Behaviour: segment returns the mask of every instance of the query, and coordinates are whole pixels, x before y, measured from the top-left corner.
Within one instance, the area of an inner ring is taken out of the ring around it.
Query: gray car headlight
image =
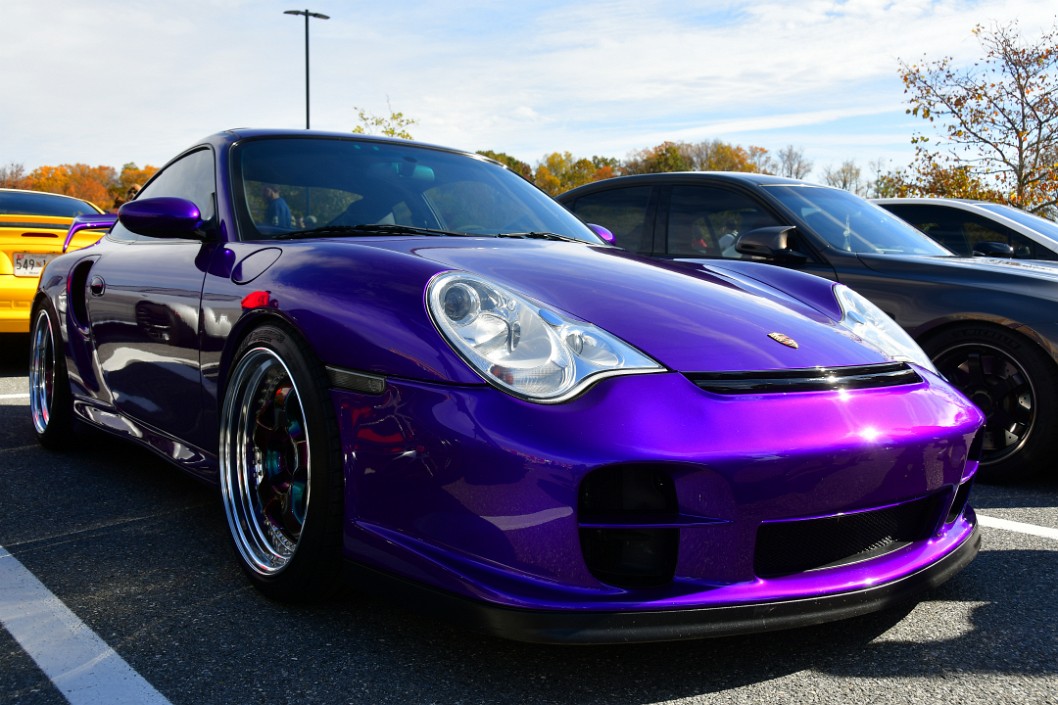
[[[834,292],[843,313],[840,323],[867,344],[894,360],[900,360],[914,363],[935,373],[940,374],[930,359],[909,334],[905,331],[890,317],[874,304],[861,295],[844,285],[838,283],[834,288]]]
[[[437,328],[447,341],[485,380],[518,397],[540,403],[558,403],[572,398],[602,377],[664,371],[661,365],[600,328],[565,316],[478,276],[461,272],[447,272],[434,277],[427,289],[428,309]]]

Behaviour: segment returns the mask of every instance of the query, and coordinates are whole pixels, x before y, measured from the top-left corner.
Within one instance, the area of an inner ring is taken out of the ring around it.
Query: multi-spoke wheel
[[[30,407],[33,426],[40,443],[46,447],[56,449],[66,447],[72,444],[73,417],[72,396],[70,391],[64,355],[59,344],[58,320],[51,305],[42,298],[35,305],[31,315],[32,327],[29,370]]]
[[[309,598],[325,592],[336,584],[342,512],[341,472],[336,426],[328,400],[322,370],[302,344],[281,328],[266,326],[255,330],[240,347],[226,386],[220,426],[220,477],[224,506],[235,547],[245,571],[266,594],[281,599]]]
[[[965,326],[947,330],[923,343],[924,348],[944,375],[983,411],[986,417],[980,477],[986,481],[1005,482],[1023,479],[1047,469],[1053,463],[1055,443],[1054,425],[1058,417],[1058,375],[1053,362],[1029,339],[996,326]]]

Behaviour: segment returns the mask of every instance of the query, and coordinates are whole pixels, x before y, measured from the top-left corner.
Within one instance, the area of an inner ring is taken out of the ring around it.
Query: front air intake
[[[670,582],[674,575],[678,550],[679,529],[672,526],[678,513],[673,479],[665,472],[652,466],[620,466],[600,469],[587,476],[582,483],[579,496],[580,541],[585,562],[592,575],[601,582],[622,588],[636,588],[660,585]]]
[[[931,496],[898,505],[825,517],[768,522],[762,524],[758,532],[755,559],[755,573],[761,577],[775,577],[866,560],[898,549],[910,543],[928,538],[938,525],[940,511],[938,498]]]

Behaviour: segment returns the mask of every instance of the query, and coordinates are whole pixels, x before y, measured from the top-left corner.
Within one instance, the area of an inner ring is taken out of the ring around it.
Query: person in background
[[[293,226],[293,218],[289,207],[281,195],[277,187],[273,185],[265,185],[263,188],[263,195],[267,205],[265,219],[265,224],[278,227],[289,228]]]

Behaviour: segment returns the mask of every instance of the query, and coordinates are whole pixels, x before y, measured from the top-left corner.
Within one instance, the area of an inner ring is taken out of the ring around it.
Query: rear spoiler
[[[66,252],[75,234],[82,230],[93,229],[109,230],[117,221],[117,214],[83,214],[75,217],[68,230],[63,246],[62,251]]]

